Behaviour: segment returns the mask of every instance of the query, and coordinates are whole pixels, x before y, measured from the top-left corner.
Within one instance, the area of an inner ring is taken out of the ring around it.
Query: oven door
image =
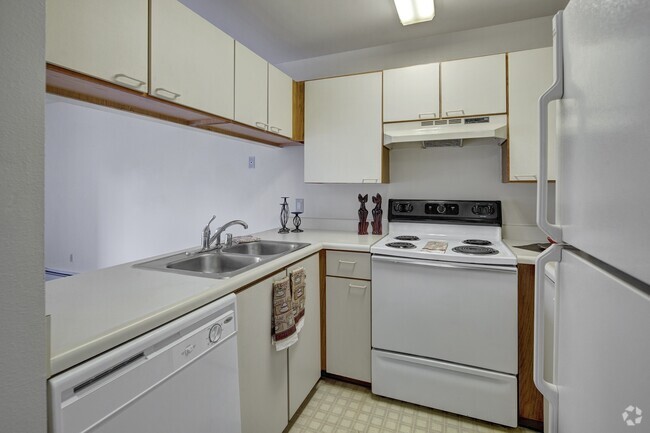
[[[517,268],[513,266],[501,266],[443,262],[372,255],[372,348],[430,358],[517,375]]]

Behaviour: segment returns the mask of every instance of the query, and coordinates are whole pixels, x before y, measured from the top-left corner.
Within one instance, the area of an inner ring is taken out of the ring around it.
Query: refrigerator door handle
[[[551,101],[562,99],[564,89],[562,16],[562,10],[553,17],[553,45],[554,67],[554,84],[539,98],[539,125],[540,141],[539,150],[540,154],[539,159],[539,170],[537,186],[537,226],[556,242],[562,242],[562,230],[559,225],[551,224],[548,220],[548,106]]]
[[[562,245],[554,244],[537,257],[535,263],[535,292],[534,315],[534,362],[533,377],[535,385],[545,398],[548,400],[550,408],[549,415],[549,425],[548,433],[557,433],[558,395],[558,388],[555,384],[548,382],[544,379],[544,358],[545,328],[544,303],[545,267],[547,263],[560,261],[563,247]]]

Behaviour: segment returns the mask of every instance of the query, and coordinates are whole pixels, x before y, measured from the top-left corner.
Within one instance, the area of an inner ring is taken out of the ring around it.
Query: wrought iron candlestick
[[[382,201],[382,196],[378,193],[377,195],[372,197],[372,202],[376,204],[372,211],[373,220],[371,224],[372,226],[372,235],[382,235],[382,222],[383,210],[381,209]]]
[[[360,208],[358,211],[359,220],[358,227],[358,235],[368,235],[368,225],[367,219],[368,215],[368,211],[365,206],[368,199],[368,195],[363,196],[359,193],[358,199],[360,203]]]
[[[279,230],[278,233],[289,233],[291,229],[287,228],[287,224],[289,215],[289,206],[287,200],[288,197],[282,197],[284,201],[279,205],[281,205],[280,220],[282,226]]]
[[[303,230],[299,228],[301,223],[301,219],[299,215],[304,212],[292,212],[293,215],[294,213],[293,223],[295,227],[296,228],[290,231],[292,232],[299,233],[303,232]]]

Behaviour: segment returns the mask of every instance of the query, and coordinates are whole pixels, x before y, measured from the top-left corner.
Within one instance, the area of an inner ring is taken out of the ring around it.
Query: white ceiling
[[[434,35],[483,27],[551,15],[565,7],[569,0],[435,0],[436,15],[433,21],[404,27],[400,23],[392,0],[180,0],[218,27],[272,63],[276,64],[381,45]]]

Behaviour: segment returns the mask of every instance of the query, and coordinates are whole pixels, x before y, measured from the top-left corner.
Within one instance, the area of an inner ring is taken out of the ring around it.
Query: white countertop
[[[531,244],[536,242],[528,240],[523,240],[503,239],[503,241],[517,257],[517,264],[529,264],[534,265],[536,257],[542,252],[536,252],[524,249],[518,248],[515,246],[522,245],[526,245]]]
[[[226,280],[189,276],[146,269],[134,268],[133,264],[151,260],[151,258],[51,281],[46,283],[46,314],[50,316],[50,375],[54,375],[191,311],[323,249],[333,249],[369,252],[370,246],[383,237],[370,235],[360,236],[352,232],[317,230],[310,230],[302,233],[278,234],[277,229],[255,234],[261,239],[306,242],[311,245]]]

